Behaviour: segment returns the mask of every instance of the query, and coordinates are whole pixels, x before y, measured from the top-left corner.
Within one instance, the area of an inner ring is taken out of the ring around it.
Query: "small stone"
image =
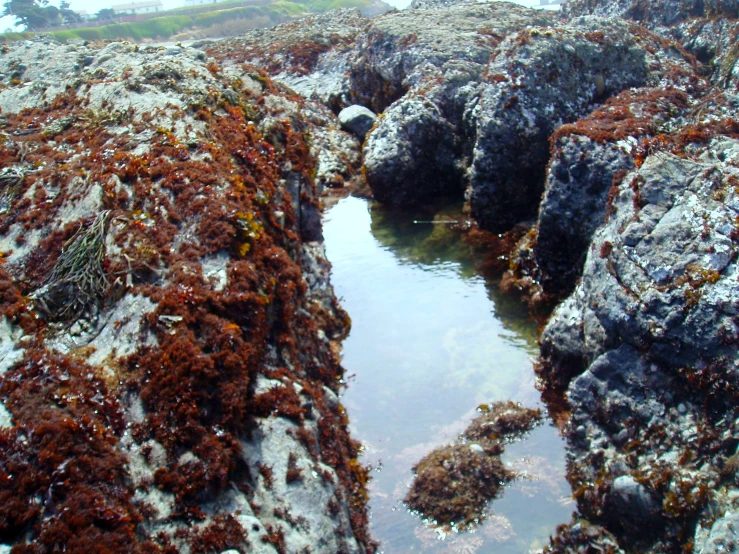
[[[637,523],[641,520],[651,518],[656,510],[657,506],[654,500],[644,486],[629,475],[623,475],[614,479],[612,489],[611,502],[616,513],[625,520],[629,520],[632,523]]]
[[[372,127],[377,117],[372,111],[362,106],[356,105],[352,105],[342,110],[338,116],[342,128],[362,138],[367,134]]]

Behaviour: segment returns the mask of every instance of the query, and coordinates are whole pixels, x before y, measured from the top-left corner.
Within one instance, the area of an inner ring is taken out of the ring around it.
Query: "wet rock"
[[[483,229],[501,232],[535,215],[549,153],[548,137],[562,122],[573,121],[587,113],[594,104],[626,88],[660,81],[682,85],[698,79],[688,55],[673,55],[669,43],[630,23],[581,17],[564,28],[553,25],[553,15],[496,4],[484,5],[463,4],[446,8],[427,8],[379,17],[357,40],[358,55],[350,76],[354,95],[361,103],[383,113],[368,138],[364,149],[368,181],[379,201],[401,206],[421,202],[437,193],[453,193],[466,186],[471,213]],[[427,137],[433,135],[449,137],[436,148],[429,148]],[[429,190],[429,175],[441,176],[439,185]]]
[[[611,491],[610,503],[615,512],[621,517],[623,522],[627,521],[633,526],[638,527],[643,526],[645,522],[653,519],[659,507],[658,503],[652,497],[644,486],[636,481],[632,476],[627,475],[623,475],[614,479]]]
[[[283,90],[253,67],[223,67],[199,50],[142,48],[126,43],[60,45],[45,39],[8,45],[0,61],[3,74],[18,70],[27,82],[0,90],[0,106],[7,122],[0,152],[4,168],[0,227],[2,318],[0,325],[0,434],[2,475],[23,474],[23,480],[3,479],[0,488],[0,534],[20,549],[129,552],[147,550],[272,553],[282,551],[373,553],[364,507],[367,472],[356,460],[358,446],[349,437],[335,391],[341,375],[337,343],[348,331],[349,321],[334,296],[321,236],[315,156],[309,143],[311,136],[333,132],[358,149],[357,140],[339,130],[332,113]]]
[[[624,550],[619,547],[617,539],[603,527],[589,523],[587,520],[579,519],[569,524],[559,526],[549,545],[542,552],[549,554],[568,554],[572,552],[602,552],[610,554],[623,554]]]
[[[558,128],[552,138],[552,153],[548,164],[545,186],[534,233],[527,244],[522,244],[512,261],[508,278],[515,285],[528,288],[525,293],[528,299],[537,295],[561,297],[571,291],[580,275],[593,233],[607,218],[611,204],[608,196],[645,154],[645,140],[648,145],[657,129],[666,130],[679,125],[693,100],[691,96],[677,89],[645,88],[626,91],[612,98],[585,118]],[[604,255],[609,247],[606,243],[603,249]]]
[[[416,204],[425,200],[461,192],[461,171],[456,165],[456,147],[452,125],[442,116],[436,105],[420,96],[396,103],[382,115],[381,121],[367,138],[363,149],[365,174],[375,197],[381,202],[391,205],[403,205]],[[440,141],[438,137],[448,137],[449,140]]]
[[[739,514],[733,513],[728,513],[714,522],[710,529],[710,533],[703,545],[696,544],[696,552],[703,554],[729,554],[739,552]]]
[[[734,432],[737,359],[733,342],[738,333],[734,320],[737,300],[731,291],[735,280],[736,208],[733,186],[739,171],[733,155],[737,131],[726,115],[737,99],[723,92],[700,99],[687,95],[676,103],[681,93],[662,105],[665,109],[648,108],[641,114],[656,114],[660,133],[656,137],[639,124],[621,136],[608,134],[598,140],[587,119],[568,128],[580,127],[575,143],[581,143],[589,171],[596,171],[609,150],[619,148],[635,165],[612,181],[602,224],[592,233],[581,278],[571,295],[554,312],[542,335],[543,379],[567,389],[572,412],[567,429],[569,474],[582,515],[612,531],[621,544],[635,545],[641,552],[659,552],[695,533],[694,517],[716,511],[714,504],[725,492],[715,488],[736,446],[723,440]],[[573,181],[571,172],[561,171],[558,158],[550,166],[550,183]],[[640,535],[639,517],[629,521],[628,513],[655,517],[651,535]],[[593,140],[603,149],[596,159],[587,158]],[[686,108],[698,100],[706,107],[698,112]],[[627,129],[620,124],[609,127],[610,131]],[[566,139],[559,147],[570,148]],[[728,492],[736,486],[729,480]]]
[[[352,105],[342,110],[338,115],[341,126],[348,131],[363,139],[367,133],[371,128],[378,117],[370,110],[362,106]]]
[[[498,232],[508,229],[515,223],[535,215],[535,208],[541,195],[549,149],[548,138],[561,122],[573,121],[586,114],[593,102],[629,87],[640,86],[655,78],[651,73],[647,54],[628,25],[610,20],[596,20],[590,19],[567,28],[523,30],[511,35],[498,47],[496,55],[487,68],[488,77],[481,88],[476,118],[476,140],[471,168],[469,197],[472,214],[481,227]],[[689,63],[683,62],[684,70],[690,72]],[[599,85],[603,83],[603,90],[599,97]]]
[[[505,484],[515,478],[516,474],[505,466],[501,459],[505,442],[519,437],[532,429],[542,418],[541,411],[523,408],[511,402],[505,403],[501,402],[488,406],[481,406],[482,414],[475,419],[455,443],[433,450],[413,467],[415,476],[409,491],[404,500],[408,507],[437,525],[451,526],[459,530],[471,529],[485,518],[487,505],[490,500],[497,497]]]

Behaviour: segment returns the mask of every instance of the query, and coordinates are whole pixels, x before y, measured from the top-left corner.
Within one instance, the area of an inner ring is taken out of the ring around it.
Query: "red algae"
[[[478,409],[483,413],[473,420],[457,442],[433,450],[413,467],[415,477],[404,502],[412,509],[435,525],[451,526],[462,530],[472,528],[484,519],[487,503],[498,496],[506,483],[514,479],[517,474],[506,468],[501,459],[505,441],[518,437],[532,429],[542,418],[541,411],[523,408],[511,402],[498,402],[491,406],[485,405]]]
[[[215,90],[225,73],[215,62],[204,69],[214,87],[203,103],[182,109],[172,104],[147,113],[86,108],[80,91],[63,93],[47,107],[6,114],[8,134],[25,133],[0,143],[0,161],[6,166],[29,168],[7,190],[8,210],[0,215],[0,232],[34,236],[25,247],[21,238],[14,245],[26,263],[0,265],[0,306],[9,324],[26,334],[22,359],[0,379],[0,398],[12,415],[14,428],[0,430],[0,541],[14,544],[14,552],[174,552],[184,543],[194,552],[218,552],[261,540],[286,553],[285,529],[280,524],[267,529],[267,535],[250,537],[234,515],[208,513],[202,505],[235,487],[250,497],[257,477],[246,465],[243,449],[262,419],[285,418],[296,424],[295,441],[304,441],[348,510],[351,530],[364,551],[373,552],[366,511],[368,471],[356,461],[360,446],[348,436],[346,414],[326,399],[324,387],[337,392],[342,371],[337,346],[319,336],[338,341],[348,333],[349,319],[332,297],[327,303],[310,300],[301,259],[303,242],[320,238],[304,216],[319,210],[306,124],[298,118],[285,118],[275,125],[276,135],[263,136],[244,108],[264,101],[255,93],[239,92],[236,106]],[[84,330],[124,326],[125,321],[106,321],[122,297],[144,297],[155,307],[142,317],[138,336],[117,360],[112,354],[102,366],[86,365],[84,356],[59,354],[52,345],[60,340],[60,327],[28,297],[45,285],[75,234],[85,230],[98,212],[108,214],[101,268],[110,284],[99,311],[81,310],[72,317],[83,325],[70,340],[93,340]],[[156,531],[156,510],[134,497],[155,489],[174,498],[170,520],[179,526],[175,533]],[[131,480],[127,450],[133,444],[151,462],[151,478],[138,483]],[[221,284],[203,269],[205,259],[224,257]],[[292,459],[285,479],[292,487],[305,484],[297,459]],[[310,64],[319,51],[309,45],[294,52],[295,63]],[[132,397],[141,403],[141,417],[131,421],[123,407]],[[285,384],[256,393],[257,379],[281,379]],[[160,125],[166,119],[182,122],[197,139],[187,141],[176,123]],[[317,419],[318,437],[303,426],[308,415]],[[270,466],[261,465],[260,478],[275,482]],[[276,86],[263,79],[264,93],[281,94]],[[149,457],[153,443],[163,448],[162,458]],[[284,186],[287,177],[300,181],[296,192]],[[70,208],[93,202],[77,216]],[[167,82],[153,81],[148,86],[171,87]],[[192,121],[204,124],[196,133]]]

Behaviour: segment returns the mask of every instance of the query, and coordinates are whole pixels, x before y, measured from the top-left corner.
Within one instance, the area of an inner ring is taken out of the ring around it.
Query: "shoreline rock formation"
[[[1,53],[0,242],[3,321],[0,325],[0,501],[0,540],[22,553],[94,545],[113,551],[252,551],[373,552],[365,508],[367,471],[357,462],[358,446],[346,433],[347,417],[338,401],[339,345],[350,323],[334,299],[321,240],[319,193],[366,179],[378,200],[396,206],[466,195],[475,232],[523,234],[502,284],[532,303],[559,302],[542,333],[540,373],[546,392],[564,394],[569,475],[580,516],[555,534],[547,552],[590,549],[620,552],[728,551],[737,505],[737,403],[739,154],[736,2],[619,1],[571,0],[563,17],[500,3],[417,2],[416,8],[369,19],[347,10],[196,48],[145,49],[124,43],[59,45],[40,39],[10,46]],[[352,103],[380,114],[363,144],[340,128],[335,114]]]
[[[348,436],[346,415],[337,398],[340,379],[339,345],[350,324],[334,297],[322,240],[315,159],[307,138],[333,114],[277,87],[260,68],[235,63],[226,68],[200,50],[188,48],[143,48],[127,43],[60,45],[42,38],[6,47],[0,56],[2,125],[2,211],[0,227],[2,302],[0,386],[0,540],[17,552],[220,552],[229,549],[253,552],[374,552],[365,511],[367,471],[357,460],[360,445]]]

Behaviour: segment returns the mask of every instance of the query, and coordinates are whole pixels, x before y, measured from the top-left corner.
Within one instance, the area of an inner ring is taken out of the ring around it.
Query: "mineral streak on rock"
[[[309,135],[332,117],[329,112],[277,87],[261,69],[239,63],[226,68],[199,49],[142,47],[114,42],[102,48],[78,43],[63,45],[41,38],[4,47],[0,60],[0,101],[4,126],[0,141],[2,212],[0,216],[0,304],[0,541],[13,546],[13,552],[256,552],[373,552],[365,512],[367,472],[356,460],[360,446],[347,435],[347,417],[336,396],[341,374],[338,343],[347,333],[350,321],[333,296],[321,235],[315,160],[308,143]],[[79,302],[64,303],[60,290]]]
[[[497,497],[505,484],[515,478],[516,474],[504,466],[501,458],[505,442],[519,437],[531,430],[542,418],[541,411],[521,407],[511,402],[501,402],[482,408],[483,413],[474,420],[456,443],[433,450],[413,467],[415,475],[412,485],[404,501],[410,508],[435,525],[452,526],[459,531],[471,528],[485,518],[487,503]]]

